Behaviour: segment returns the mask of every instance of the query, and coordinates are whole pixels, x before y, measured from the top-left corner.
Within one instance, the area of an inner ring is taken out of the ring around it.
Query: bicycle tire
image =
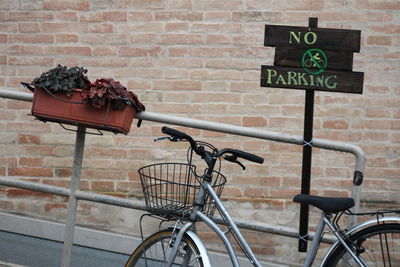
[[[172,239],[176,234],[172,229],[165,229],[153,234],[144,240],[135,250],[131,255],[126,264],[125,267],[153,267],[164,266],[164,265],[168,259],[169,252],[173,247],[169,245]],[[172,266],[178,266],[203,267],[202,256],[197,246],[191,237],[185,233],[183,237],[176,257]]]
[[[400,224],[396,223],[388,223],[386,224],[380,224],[371,226],[351,234],[348,239],[360,249],[357,255],[369,266],[400,266]],[[341,244],[332,251],[325,262],[324,267],[345,266],[359,266]]]

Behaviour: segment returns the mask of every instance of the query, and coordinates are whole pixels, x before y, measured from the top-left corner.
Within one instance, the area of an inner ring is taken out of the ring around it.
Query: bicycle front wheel
[[[155,233],[143,241],[132,254],[124,267],[162,267],[167,261],[173,246],[175,242],[175,238],[177,233],[172,230],[174,229],[166,229]],[[178,252],[172,266],[180,266],[203,267],[203,262],[198,248],[195,243],[189,235],[185,233],[179,246]]]
[[[380,224],[372,226],[351,234],[348,238],[351,247],[355,249],[357,255],[365,262],[367,266],[375,266],[377,267],[382,266],[389,267],[400,266],[400,224],[392,223]],[[359,266],[345,249],[344,247],[340,245],[333,250],[324,265],[326,267],[341,266]]]

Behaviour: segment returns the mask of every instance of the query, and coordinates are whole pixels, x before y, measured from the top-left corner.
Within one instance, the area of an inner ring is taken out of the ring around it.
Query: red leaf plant
[[[127,90],[119,81],[115,81],[111,78],[103,79],[98,79],[93,83],[90,84],[89,88],[83,90],[82,94],[84,101],[87,101],[97,108],[100,108],[109,103],[113,110],[121,110],[127,105],[131,105],[135,108],[137,112],[144,111],[145,107],[139,100],[137,96],[132,92]]]

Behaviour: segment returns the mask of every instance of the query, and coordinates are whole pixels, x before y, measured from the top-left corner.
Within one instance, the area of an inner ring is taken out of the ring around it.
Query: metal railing
[[[25,181],[17,180],[4,177],[0,177],[0,185],[19,188],[53,194],[68,197],[69,199],[67,218],[64,236],[64,245],[62,262],[62,266],[70,266],[71,252],[73,241],[77,204],[77,200],[84,200],[145,211],[145,205],[136,203],[131,200],[83,191],[79,190],[80,177],[85,139],[85,128],[78,127],[76,138],[73,166],[70,189]],[[300,145],[304,145],[303,138],[300,136],[257,129],[207,121],[150,112],[141,112],[136,115],[137,119],[189,127],[231,134],[273,141]],[[355,145],[342,142],[323,139],[313,138],[313,146],[324,149],[344,152],[353,154],[355,157],[355,169],[354,174],[357,175],[364,173],[365,163],[365,157],[361,148]],[[281,228],[273,227],[242,221],[235,221],[240,228],[297,238],[298,238],[298,233],[292,230]],[[32,93],[26,93],[0,89],[0,97],[24,101],[32,101],[33,97]],[[357,210],[359,205],[360,193],[360,187],[353,186],[352,192],[352,196],[355,200]],[[224,223],[220,218],[215,218],[217,223]],[[324,242],[331,242],[328,238]],[[309,238],[313,238],[311,234]]]

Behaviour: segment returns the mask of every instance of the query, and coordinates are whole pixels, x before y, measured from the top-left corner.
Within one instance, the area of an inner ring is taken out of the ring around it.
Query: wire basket
[[[141,180],[147,210],[151,213],[167,219],[177,219],[188,218],[193,207],[196,197],[201,185],[201,178],[196,177],[196,166],[184,163],[161,163],[159,164],[154,164],[143,167],[138,170]],[[213,173],[212,186],[217,195],[221,195],[226,179],[221,173],[214,171]],[[208,195],[201,212],[211,217],[215,211],[215,205]]]

